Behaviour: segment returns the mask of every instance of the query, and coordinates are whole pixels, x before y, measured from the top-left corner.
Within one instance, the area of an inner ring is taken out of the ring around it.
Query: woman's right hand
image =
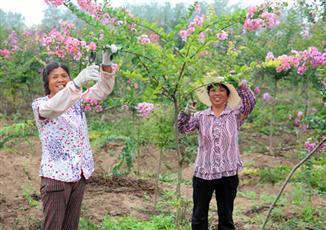
[[[82,70],[78,75],[73,81],[77,87],[81,87],[84,84],[89,81],[97,81],[100,79],[100,75],[99,66],[95,65],[91,65]]]
[[[192,102],[188,102],[184,111],[184,113],[188,114],[186,115],[191,115],[196,112],[195,104]]]

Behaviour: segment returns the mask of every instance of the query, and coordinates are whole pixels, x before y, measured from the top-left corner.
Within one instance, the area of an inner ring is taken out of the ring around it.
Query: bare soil
[[[112,169],[113,165],[118,161],[118,156],[124,146],[120,143],[107,143],[103,148],[95,151],[94,155],[96,166],[95,172],[88,182],[82,208],[82,217],[90,220],[99,226],[105,216],[123,216],[130,215],[142,220],[148,219],[153,212],[153,199],[155,187],[155,174],[159,155],[159,151],[153,146],[143,146],[136,160],[130,176],[122,177],[113,177],[108,174]],[[22,229],[39,229],[42,218],[42,210],[39,193],[40,180],[38,173],[41,151],[40,143],[37,137],[30,137],[27,141],[17,142],[13,148],[0,150],[0,229]],[[283,157],[286,153],[281,156],[272,156],[260,153],[251,153],[242,155],[243,161],[256,168],[269,167],[280,165],[286,165],[293,166],[298,160]],[[269,204],[262,202],[254,202],[250,199],[239,195],[236,199],[235,208],[249,218],[261,213],[267,213]],[[258,194],[265,193],[273,195],[277,194],[280,185],[264,184],[259,183],[259,178],[251,178],[240,174],[241,181],[250,180],[250,183],[240,183],[239,192],[254,192]],[[165,153],[162,168],[162,173],[177,173],[176,152],[171,151]],[[191,213],[191,204],[192,190],[191,183],[186,183],[181,186],[182,196],[190,201],[184,217],[190,221]],[[258,229],[259,226],[246,227],[245,219],[235,217],[238,229]],[[192,165],[188,165],[183,170],[183,178],[190,182],[192,177]],[[167,191],[175,191],[175,185],[171,183],[160,183],[160,192]],[[212,201],[210,214],[212,225],[216,224],[216,205]],[[286,212],[289,218],[295,214],[290,206]],[[325,200],[317,197],[314,201],[318,204],[325,204]],[[286,192],[291,192],[292,188],[288,185]],[[244,141],[241,148],[246,150],[246,145]],[[161,210],[166,213],[173,212],[173,210]]]

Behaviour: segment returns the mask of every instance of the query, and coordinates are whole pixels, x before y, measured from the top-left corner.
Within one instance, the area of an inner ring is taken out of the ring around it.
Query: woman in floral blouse
[[[85,114],[82,106],[81,101],[90,99],[95,100],[103,100],[111,93],[114,85],[114,76],[112,72],[111,63],[109,56],[109,48],[103,52],[103,63],[100,71],[98,66],[92,65],[82,70],[74,80],[71,79],[69,71],[66,66],[56,62],[50,63],[45,67],[42,74],[45,92],[46,96],[38,98],[32,102],[32,107],[42,146],[42,157],[39,174],[41,177],[41,198],[43,205],[43,210],[44,220],[42,229],[78,229],[81,205],[85,188],[86,181],[91,175],[94,170],[94,164],[88,136]],[[81,86],[92,79],[98,82],[86,92],[82,93]]]
[[[235,229],[232,215],[234,202],[239,182],[238,173],[242,166],[239,149],[238,140],[239,129],[254,107],[255,103],[255,99],[254,94],[247,85],[244,80],[238,90],[226,82],[223,77],[206,77],[204,86],[200,87],[196,92],[199,100],[203,103],[210,107],[197,113],[191,105],[187,106],[185,112],[180,113],[178,119],[178,128],[181,133],[185,133],[198,130],[198,151],[194,169],[193,184],[193,202],[192,229],[208,230],[208,217],[209,203],[215,190],[216,199],[218,210],[218,230],[224,230]]]

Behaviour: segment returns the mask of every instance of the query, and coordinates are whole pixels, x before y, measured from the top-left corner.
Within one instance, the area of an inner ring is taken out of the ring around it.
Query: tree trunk
[[[181,188],[182,172],[182,155],[180,145],[180,134],[178,128],[177,121],[178,123],[178,117],[179,111],[178,102],[176,98],[175,97],[173,102],[174,104],[174,113],[175,111],[174,122],[175,134],[176,142],[177,158],[178,164],[177,179],[176,194],[179,205],[177,206],[176,221],[176,230],[178,230],[180,226],[181,212],[181,206],[179,201],[181,200],[181,191],[180,186]]]
[[[159,191],[159,179],[161,168],[162,157],[163,155],[164,147],[161,146],[160,149],[159,159],[158,162],[156,176],[156,182],[155,186],[154,201],[154,209],[156,210],[157,203]]]
[[[275,108],[277,101],[276,99],[277,95],[277,81],[278,81],[275,77],[274,82],[274,90],[273,94],[272,109],[271,117],[270,122],[269,142],[269,151],[271,155],[274,155],[273,142],[273,132],[274,124]]]
[[[309,77],[307,77],[307,79],[303,82],[303,86],[302,91],[304,98],[304,116],[306,116],[308,111],[309,103]]]

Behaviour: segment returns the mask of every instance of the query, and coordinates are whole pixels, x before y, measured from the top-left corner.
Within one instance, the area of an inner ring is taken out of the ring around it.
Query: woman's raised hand
[[[81,87],[84,84],[89,81],[97,81],[100,79],[100,75],[99,66],[95,65],[91,65],[82,70],[74,80],[73,80],[75,84],[77,87]]]

